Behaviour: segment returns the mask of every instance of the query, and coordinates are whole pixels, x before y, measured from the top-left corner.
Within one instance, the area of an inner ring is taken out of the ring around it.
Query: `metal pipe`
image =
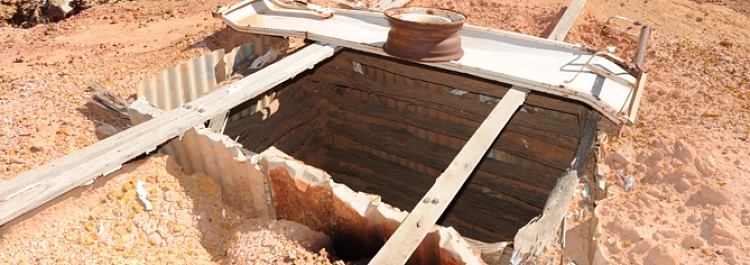
[[[642,26],[641,31],[640,37],[638,43],[635,56],[633,61],[638,67],[638,68],[642,70],[646,55],[647,51],[648,41],[650,36],[651,30],[652,30],[650,26],[644,23],[640,22],[634,23],[639,26]]]

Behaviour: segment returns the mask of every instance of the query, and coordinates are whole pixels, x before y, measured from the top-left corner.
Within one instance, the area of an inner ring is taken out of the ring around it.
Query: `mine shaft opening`
[[[299,160],[328,172],[336,182],[344,184],[357,191],[380,195],[383,202],[406,211],[413,209],[508,89],[511,85],[418,64],[349,50],[345,50],[330,59],[259,97],[233,109],[224,133],[258,154],[272,145]],[[557,181],[571,165],[591,109],[581,103],[550,95],[532,92],[523,106],[516,113],[439,221],[439,225],[454,227],[462,236],[485,242],[511,241],[519,229],[541,213],[548,197]],[[335,249],[347,260],[371,257],[377,250],[355,250],[350,243],[353,239],[332,237]]]

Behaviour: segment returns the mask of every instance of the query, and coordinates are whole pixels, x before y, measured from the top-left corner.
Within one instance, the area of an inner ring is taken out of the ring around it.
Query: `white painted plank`
[[[403,6],[412,1],[410,0],[381,0],[376,6],[371,9],[374,10],[383,11],[392,8],[399,7]]]
[[[572,79],[581,70],[581,66],[594,55],[587,51],[582,46],[504,31],[465,25],[460,32],[464,56],[456,61],[424,64],[435,67],[467,74],[511,84],[538,91],[568,98],[588,104],[614,122],[620,124],[627,121],[627,117],[619,112],[630,94],[631,88],[607,79],[603,79],[598,74],[585,70],[570,83],[564,82]],[[386,41],[390,27],[382,12],[376,12],[352,10],[336,10],[336,14],[330,19],[320,19],[312,12],[274,8],[268,1],[252,1],[248,0],[224,10],[221,15],[224,22],[236,30],[243,32],[281,36],[300,37],[333,44],[366,52],[391,57],[382,50],[382,46]],[[631,82],[637,79],[615,63],[600,57],[594,57],[591,63],[607,69]]]
[[[182,133],[196,125],[226,112],[233,107],[257,96],[308,69],[331,56],[341,48],[331,45],[313,44],[233,84],[243,88],[238,91],[217,90],[190,103],[191,109],[177,108],[74,153],[7,181],[0,186],[0,224],[1,225],[45,203],[66,192],[87,182]]]
[[[513,115],[524,102],[528,93],[526,89],[511,88],[496,106],[443,173],[437,179],[435,183],[425,195],[420,202],[411,212],[371,261],[370,265],[391,264],[404,264],[429,232],[459,191],[494,141],[498,136]]]
[[[582,10],[587,0],[573,0],[571,4],[568,7],[563,15],[557,23],[551,34],[548,37],[548,39],[558,41],[564,41],[565,37],[569,32],[576,19]]]

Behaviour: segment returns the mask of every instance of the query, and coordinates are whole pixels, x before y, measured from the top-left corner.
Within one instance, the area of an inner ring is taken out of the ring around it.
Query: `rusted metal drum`
[[[394,56],[417,61],[432,62],[456,60],[462,57],[464,53],[462,48],[459,32],[466,17],[459,13],[450,10],[422,7],[391,8],[384,12],[391,26],[386,43],[383,48],[385,52]]]

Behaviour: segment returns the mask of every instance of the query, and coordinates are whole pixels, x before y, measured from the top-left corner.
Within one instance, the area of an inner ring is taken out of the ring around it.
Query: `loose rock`
[[[681,243],[684,248],[699,248],[704,246],[706,241],[702,238],[697,236],[687,236]]]
[[[673,247],[669,246],[658,246],[650,251],[643,264],[650,265],[674,265],[678,264],[675,251],[674,251]]]

